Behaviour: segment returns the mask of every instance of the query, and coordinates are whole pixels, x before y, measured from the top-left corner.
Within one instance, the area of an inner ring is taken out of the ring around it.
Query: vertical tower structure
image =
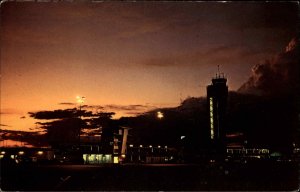
[[[207,86],[207,97],[209,116],[210,139],[217,149],[217,151],[225,148],[225,120],[227,104],[228,91],[227,80],[224,74],[219,72],[219,65],[218,68],[218,72],[214,78],[212,80],[212,84]]]

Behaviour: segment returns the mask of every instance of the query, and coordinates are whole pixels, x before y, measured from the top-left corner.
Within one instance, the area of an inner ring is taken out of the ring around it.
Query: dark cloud
[[[127,112],[124,114],[130,115],[134,115],[135,116],[143,114],[142,112]]]
[[[4,124],[0,124],[0,126],[7,127],[11,127],[8,125]]]
[[[299,98],[300,94],[299,67],[299,48],[298,39],[294,38],[289,42],[284,51],[276,55],[272,58],[254,66],[252,69],[252,74],[249,78],[239,89],[237,95],[228,105],[233,109],[230,113],[230,124],[234,127],[244,127],[247,137],[251,139],[254,143],[263,143],[267,146],[279,147],[286,151],[292,143],[298,140],[300,134],[299,125],[299,111],[300,107]],[[272,137],[268,138],[271,133]]]
[[[33,112],[29,112],[30,117],[32,117],[36,119],[42,119],[46,120],[55,119],[74,118],[81,116],[92,116],[92,112],[83,110],[79,110],[75,108],[71,108],[73,109],[66,109],[62,110],[62,109],[51,111],[45,111]]]
[[[106,107],[99,105],[85,105],[84,108],[91,109],[100,109],[98,110],[103,109]]]
[[[131,111],[142,110],[146,110],[150,108],[150,106],[144,105],[106,105],[105,108],[112,110],[118,110]]]
[[[76,105],[76,103],[68,102],[61,102],[63,103],[59,103],[59,105]]]
[[[121,113],[126,115],[135,116],[140,115],[150,110],[152,110],[158,108],[150,104],[142,105],[137,104],[135,105],[118,105],[112,104],[110,105],[106,105],[93,107],[92,109],[98,109],[102,111],[113,111],[116,113]]]
[[[141,114],[146,111],[151,109],[156,108],[156,107],[148,105],[138,105],[140,104],[132,105],[118,105],[113,104],[109,105],[82,105],[81,108],[84,112],[83,116],[96,116],[100,109],[100,111],[106,111],[123,112],[128,115],[136,115]],[[50,115],[54,115],[54,117],[59,117],[64,118],[68,116],[70,117],[73,115],[77,115],[75,111],[76,111],[76,109],[72,109],[72,111],[68,110],[66,111],[55,111],[48,113],[50,112],[44,112],[40,111],[38,115],[42,116],[43,114]],[[97,110],[94,115],[91,111],[86,111],[82,109],[91,110]]]
[[[7,140],[11,140],[18,141],[36,146],[45,146],[47,145],[47,141],[45,139],[45,135],[40,133],[41,132],[28,132],[24,131],[6,130],[1,130],[0,128],[0,134],[2,139]]]
[[[240,62],[241,59],[245,59],[250,60],[255,56],[259,56],[261,54],[260,50],[255,49],[250,47],[246,47],[241,45],[218,45],[220,46],[215,46],[202,51],[198,50],[189,52],[181,52],[177,54],[167,54],[164,56],[150,58],[140,62],[147,66],[162,67],[190,67],[202,65],[200,66],[206,66],[204,65],[210,66],[213,64],[230,64]]]
[[[297,93],[299,88],[299,67],[298,44],[298,39],[292,39],[285,49],[285,51],[277,55],[271,59],[259,64],[255,65],[252,69],[252,74],[249,78],[248,81],[241,86],[238,91],[244,93],[250,93],[268,95],[272,95],[293,94]]]

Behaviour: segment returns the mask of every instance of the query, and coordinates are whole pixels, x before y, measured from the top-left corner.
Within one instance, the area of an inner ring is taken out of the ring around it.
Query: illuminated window
[[[104,163],[111,163],[112,161],[112,155],[107,154],[104,156],[105,160]]]
[[[119,157],[115,156],[113,159],[113,163],[115,164],[119,163]]]
[[[87,154],[83,154],[83,157],[84,163],[87,163]]]
[[[210,106],[209,110],[210,108],[210,135],[211,139],[214,139],[214,124],[213,109],[213,99],[211,96],[209,99]]]
[[[88,154],[88,159],[89,163],[94,163],[95,155],[94,154],[90,154],[89,156]]]

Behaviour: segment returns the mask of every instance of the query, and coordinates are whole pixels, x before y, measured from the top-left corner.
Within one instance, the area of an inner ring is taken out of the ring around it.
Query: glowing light
[[[114,164],[118,164],[119,162],[119,157],[114,156],[116,157],[113,158],[113,162]]]
[[[143,145],[138,146],[141,147],[143,147]]]
[[[187,136],[181,136],[180,138],[181,140],[185,138]]]
[[[130,143],[129,147],[133,147],[132,143],[131,145]]]
[[[77,102],[81,104],[84,103],[85,97],[81,96],[76,96]]]
[[[214,139],[214,125],[213,110],[213,98],[211,97],[209,98],[210,108],[210,126],[211,130],[210,128],[211,139]]]
[[[6,152],[5,151],[1,151],[1,153],[3,156]]]
[[[84,163],[87,163],[87,154],[83,154]]]
[[[165,146],[166,149],[169,147]]]
[[[158,148],[161,148],[161,146],[158,146]]]
[[[39,155],[41,155],[45,152],[41,151],[38,151],[37,154]]]
[[[127,156],[124,154],[122,154],[121,157],[124,158]]]
[[[157,118],[162,119],[164,116],[162,112],[158,111],[157,114]]]
[[[152,145],[149,145],[150,148],[152,148]]]
[[[24,153],[24,151],[19,151],[18,153],[19,155],[23,155]]]

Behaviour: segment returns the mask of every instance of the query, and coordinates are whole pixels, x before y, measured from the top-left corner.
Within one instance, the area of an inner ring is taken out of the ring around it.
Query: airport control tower
[[[209,127],[210,129],[209,133],[210,140],[217,152],[218,152],[222,153],[225,149],[226,145],[225,138],[225,120],[227,104],[228,91],[227,80],[224,74],[225,73],[220,73],[219,69],[219,65],[218,68],[218,72],[214,78],[212,80],[212,84],[207,86],[207,97],[209,116]]]

